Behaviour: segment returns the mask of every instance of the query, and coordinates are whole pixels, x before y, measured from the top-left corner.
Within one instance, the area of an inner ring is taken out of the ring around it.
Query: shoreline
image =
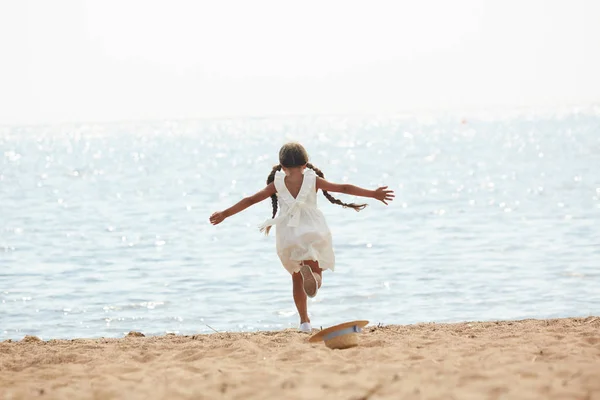
[[[27,399],[39,396],[46,398],[142,399],[217,398],[273,399],[341,398],[345,399],[450,398],[491,398],[527,399],[531,398],[600,399],[600,316],[568,318],[449,323],[422,323],[410,325],[368,325],[359,337],[359,347],[343,350],[330,350],[323,343],[309,344],[307,335],[292,329],[273,331],[205,333],[193,335],[167,335],[143,337],[132,333],[123,338],[69,339],[52,339],[45,341],[29,336],[17,341],[8,339],[0,342],[0,399]]]

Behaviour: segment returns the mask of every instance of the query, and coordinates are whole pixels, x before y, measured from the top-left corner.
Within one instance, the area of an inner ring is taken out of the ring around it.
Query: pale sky
[[[416,110],[541,106],[600,104],[600,0],[548,0],[328,1],[247,0],[243,1],[141,0],[0,0],[0,125],[179,118],[305,114],[392,113]]]

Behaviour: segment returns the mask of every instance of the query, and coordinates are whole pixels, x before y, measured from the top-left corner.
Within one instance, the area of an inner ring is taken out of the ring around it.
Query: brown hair
[[[279,164],[275,165],[267,178],[267,185],[274,181],[275,173],[284,167],[288,168],[304,166],[313,170],[320,178],[324,179],[324,175],[322,171],[310,163],[308,163],[308,154],[304,147],[298,143],[292,142],[282,146],[279,152]],[[368,204],[345,203],[335,198],[326,191],[322,190],[323,194],[331,203],[343,206],[345,208],[351,208],[357,211],[364,209]],[[275,218],[278,208],[277,195],[275,194],[271,196],[273,212],[272,218]],[[267,227],[265,232],[267,235],[271,227]]]

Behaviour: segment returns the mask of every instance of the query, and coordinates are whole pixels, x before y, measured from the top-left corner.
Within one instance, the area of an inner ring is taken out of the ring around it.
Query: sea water
[[[335,272],[324,272],[324,284],[317,297],[308,302],[313,326],[325,326],[357,318],[387,324],[600,315],[600,113],[571,113],[550,115],[466,118],[444,117],[416,118],[409,116],[328,117],[320,116],[99,124],[75,124],[0,128],[0,339],[18,339],[29,333],[43,338],[120,337],[133,329],[148,334],[273,330],[296,327],[299,321],[293,302],[291,279],[276,257],[274,236],[261,235],[256,226],[271,216],[270,200],[256,205],[216,226],[209,225],[208,216],[263,188],[280,146],[288,140],[301,141],[329,180],[372,188],[387,184],[397,195],[389,207],[375,200],[339,195],[344,201],[366,201],[369,206],[360,212],[334,205],[321,195],[317,199],[332,231],[337,262]]]

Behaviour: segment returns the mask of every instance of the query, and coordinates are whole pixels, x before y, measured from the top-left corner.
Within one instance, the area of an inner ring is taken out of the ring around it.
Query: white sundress
[[[317,208],[316,173],[307,167],[304,171],[301,189],[295,199],[291,194],[284,183],[285,173],[281,171],[275,172],[274,183],[277,192],[279,211],[279,215],[273,219],[269,219],[258,227],[262,229],[272,225],[276,226],[276,245],[277,253],[285,269],[292,274],[300,270],[300,261],[309,260],[317,261],[321,270],[329,269],[333,271],[335,266],[335,258],[333,250],[331,233],[322,212]]]

